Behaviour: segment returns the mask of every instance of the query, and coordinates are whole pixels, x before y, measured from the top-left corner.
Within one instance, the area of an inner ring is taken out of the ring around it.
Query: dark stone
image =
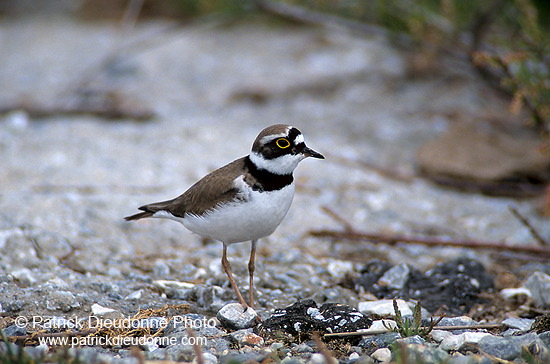
[[[372,324],[371,320],[351,306],[333,303],[327,303],[318,308],[316,302],[312,300],[303,300],[297,302],[290,306],[283,309],[277,309],[272,315],[259,325],[257,332],[263,336],[268,336],[272,333],[281,332],[281,331],[293,336],[298,336],[314,332],[332,333],[356,331],[360,329],[366,329]],[[356,340],[357,338],[349,337]]]
[[[223,364],[238,363],[260,363],[265,361],[267,355],[257,352],[248,352],[244,353],[231,353],[219,357],[219,363]]]
[[[536,317],[535,321],[531,327],[531,330],[535,331],[537,333],[541,333],[550,331],[550,314],[546,314]]]
[[[546,331],[546,332],[541,333],[538,335],[539,337],[545,345],[549,348],[550,348],[550,331]]]
[[[439,348],[428,345],[410,344],[406,346],[406,359],[402,358],[399,362],[413,363],[434,364],[445,363],[449,358],[448,353],[443,350]],[[401,355],[403,354],[398,350],[392,354],[392,359],[395,360],[397,356]]]
[[[21,327],[16,325],[10,325],[4,329],[4,332],[7,337],[28,335],[27,334],[27,331],[25,326]]]
[[[387,270],[391,268],[391,264],[389,262],[374,260],[369,263],[361,270],[361,274],[356,281],[356,285],[361,286],[370,291],[369,288],[374,286]]]
[[[415,335],[415,336],[406,337],[401,339],[398,339],[397,342],[399,343],[403,343],[408,345],[413,344],[423,345],[426,341],[421,337],[419,335]]]
[[[373,336],[368,336],[361,339],[357,346],[364,350],[363,354],[370,355],[380,348],[386,348],[388,347],[397,340],[401,338],[400,334],[393,332],[389,332],[384,334]]]
[[[543,341],[535,333],[525,334],[526,335],[504,337],[492,336],[488,336],[481,339],[478,345],[483,352],[501,359],[508,360],[513,360],[520,357],[521,353],[522,347],[528,347],[535,343],[540,345],[544,345]]]
[[[401,298],[405,300],[419,300],[424,308],[433,313],[444,306],[448,308],[446,313],[453,315],[462,315],[468,312],[475,304],[485,302],[478,296],[481,292],[493,289],[493,278],[487,274],[484,268],[479,262],[466,258],[460,258],[436,265],[433,269],[425,273],[411,268],[408,279],[402,289],[398,289],[377,284],[378,280],[390,267],[388,263],[373,261],[366,266],[363,272],[356,280],[356,286],[360,286],[380,299],[388,299]]]

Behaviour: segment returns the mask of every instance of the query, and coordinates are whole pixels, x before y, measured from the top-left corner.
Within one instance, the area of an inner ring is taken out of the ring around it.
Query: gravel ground
[[[210,318],[233,297],[220,264],[221,244],[203,241],[174,222],[157,220],[129,223],[122,220],[143,204],[177,196],[207,172],[248,153],[256,134],[267,125],[288,122],[302,130],[309,146],[327,156],[326,160],[305,160],[294,173],[299,184],[293,206],[276,233],[260,242],[257,264],[258,310],[266,318],[271,310],[308,298],[356,306],[369,297],[338,285],[346,274],[356,274],[374,257],[427,270],[440,261],[466,256],[494,268],[493,255],[454,248],[399,247],[330,241],[307,236],[309,230],[342,228],[322,207],[330,207],[358,230],[421,235],[531,245],[532,236],[507,209],[514,205],[545,237],[550,235],[550,226],[536,212],[536,201],[489,197],[440,188],[418,177],[405,182],[385,176],[360,163],[372,164],[408,175],[415,175],[415,152],[425,142],[444,132],[458,113],[462,121],[504,117],[505,104],[463,64],[449,64],[445,74],[416,79],[408,77],[406,56],[381,39],[361,37],[343,31],[251,23],[213,26],[209,23],[183,28],[163,22],[142,23],[128,35],[107,23],[76,23],[67,19],[19,19],[0,22],[0,106],[25,103],[44,107],[74,105],[76,87],[84,85],[95,92],[117,91],[131,106],[152,109],[157,116],[151,122],[109,121],[91,116],[51,116],[33,120],[23,112],[12,112],[0,117],[0,266],[2,327],[13,327],[15,317],[89,317],[95,303],[131,318],[140,309],[158,309],[166,305],[191,304],[191,312]],[[234,338],[210,343],[205,349],[205,360],[262,360],[273,354],[313,363],[324,359],[311,341],[301,348],[276,343],[246,344]],[[241,287],[247,288],[246,266],[249,244],[230,246],[229,257]],[[189,347],[171,346],[146,352],[149,359],[193,360]],[[112,351],[95,347],[80,349],[85,362],[129,360],[113,358],[114,351],[123,357],[132,355],[125,348]],[[343,354],[341,361],[373,358],[365,343]],[[444,356],[453,351],[416,343]],[[101,62],[114,49],[116,56],[108,65]],[[544,342],[545,338],[529,337],[523,343]],[[176,286],[162,281],[189,282],[188,286]],[[174,328],[172,335],[188,335],[179,328]],[[542,263],[528,272],[549,268]],[[506,356],[510,361],[520,354]]]

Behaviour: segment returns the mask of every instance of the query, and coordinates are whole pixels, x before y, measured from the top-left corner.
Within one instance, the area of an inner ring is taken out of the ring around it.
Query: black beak
[[[302,152],[302,154],[306,155],[307,157],[311,157],[321,159],[325,159],[325,157],[321,154],[307,147],[306,146]]]

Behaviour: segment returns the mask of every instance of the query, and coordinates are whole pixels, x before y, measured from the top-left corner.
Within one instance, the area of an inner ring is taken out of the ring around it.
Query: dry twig
[[[390,34],[381,27],[374,26],[360,22],[346,19],[341,17],[318,12],[298,6],[270,0],[256,0],[255,3],[260,9],[271,14],[285,18],[303,23],[328,26],[336,26],[341,27],[355,31],[372,35],[387,36]]]
[[[332,209],[330,207],[326,206],[321,206],[321,208],[325,213],[331,217],[336,221],[341,224],[345,231],[354,231],[354,229],[350,222],[346,220]]]
[[[494,242],[488,242],[469,240],[446,240],[434,238],[425,238],[421,237],[417,238],[401,235],[394,235],[371,233],[367,233],[355,231],[340,231],[323,229],[325,230],[311,230],[308,234],[315,237],[325,238],[340,239],[356,241],[367,241],[373,243],[395,244],[398,243],[419,244],[429,246],[447,246],[477,249],[486,249],[502,251],[507,251],[532,254],[547,258],[550,258],[550,247],[532,246],[520,246],[506,245]]]
[[[522,215],[515,207],[511,206],[507,207],[515,217],[528,229],[530,233],[533,237],[540,245],[544,246],[548,246],[549,244],[538,232],[527,219],[527,218]]]
[[[446,326],[436,326],[432,328],[435,330],[444,330],[448,331],[461,330],[466,330],[497,329],[502,327],[502,324],[480,324],[478,325],[468,325]],[[337,333],[329,333],[324,335],[324,337],[335,337],[358,336],[372,336],[384,334],[389,332],[392,330],[374,330],[370,331],[360,331]],[[429,329],[429,327],[418,327],[422,330]]]

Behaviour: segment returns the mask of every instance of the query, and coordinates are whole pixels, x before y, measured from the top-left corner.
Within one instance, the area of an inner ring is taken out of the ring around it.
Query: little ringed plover
[[[227,275],[241,305],[249,307],[239,290],[232,274],[230,265],[227,259],[227,246],[234,243],[251,241],[251,251],[248,265],[250,289],[249,294],[250,307],[254,304],[253,281],[256,247],[258,239],[268,236],[274,232],[289,210],[295,190],[293,172],[299,162],[308,157],[324,159],[323,155],[307,147],[300,131],[293,126],[278,124],[266,128],[260,132],[253,144],[250,154],[234,161],[212,172],[201,179],[180,196],[170,200],[149,204],[139,207],[142,212],[124,218],[128,220],[137,220],[150,217],[171,219],[181,223],[193,233],[223,242],[222,266]]]

